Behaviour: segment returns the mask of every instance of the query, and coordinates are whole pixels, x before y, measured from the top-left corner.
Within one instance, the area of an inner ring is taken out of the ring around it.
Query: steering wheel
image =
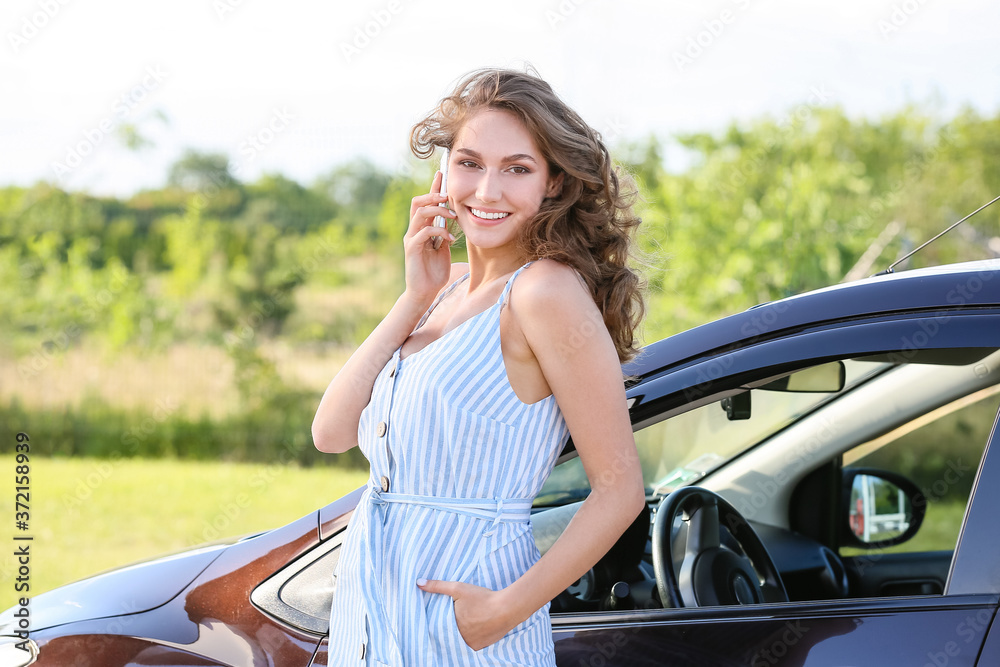
[[[777,569],[762,542],[744,517],[724,499],[704,488],[689,486],[676,489],[660,502],[653,523],[652,552],[654,572],[661,601],[664,607],[683,607],[788,602],[788,597]],[[688,523],[686,545],[678,577],[675,573],[671,534],[677,515]],[[721,526],[726,527],[745,555],[741,555],[720,542]]]

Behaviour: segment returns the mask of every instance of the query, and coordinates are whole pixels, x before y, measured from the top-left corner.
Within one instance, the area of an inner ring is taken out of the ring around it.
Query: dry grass
[[[162,352],[148,353],[127,350],[112,354],[92,345],[84,345],[53,354],[41,368],[36,367],[26,376],[21,370],[26,360],[7,357],[0,358],[0,401],[8,402],[15,397],[25,406],[43,408],[78,407],[85,398],[97,398],[110,405],[125,408],[153,407],[159,402],[177,406],[194,415],[205,413],[215,417],[225,414],[237,405],[238,395],[232,383],[233,364],[226,352],[219,348],[189,344],[177,344]]]
[[[150,351],[131,349],[111,351],[85,340],[79,345],[46,353],[39,347],[26,356],[16,357],[11,350],[0,345],[0,404],[16,399],[27,408],[79,407],[84,400],[96,399],[112,407],[127,409],[155,409],[157,405],[174,405],[180,414],[195,417],[206,415],[216,420],[241,408],[234,380],[234,362],[223,346],[185,342],[175,343],[164,350]],[[289,335],[273,339],[257,338],[261,353],[275,362],[279,374],[290,387],[321,393],[356,347],[345,340],[361,341],[389,309],[398,294],[398,275],[392,269],[376,270],[358,259],[352,271],[372,271],[370,282],[331,287],[301,286],[296,292],[296,307],[285,328]]]

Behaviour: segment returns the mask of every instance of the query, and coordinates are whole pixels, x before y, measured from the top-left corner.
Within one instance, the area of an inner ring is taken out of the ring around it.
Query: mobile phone
[[[440,163],[440,170],[442,173],[442,178],[440,190],[440,194],[447,195],[449,152],[448,148],[443,148]],[[447,224],[447,219],[443,216],[435,216],[433,223],[434,227],[446,228]],[[443,241],[443,237],[437,236],[432,239],[432,246],[436,251]],[[447,208],[447,201],[439,203],[439,206]]]

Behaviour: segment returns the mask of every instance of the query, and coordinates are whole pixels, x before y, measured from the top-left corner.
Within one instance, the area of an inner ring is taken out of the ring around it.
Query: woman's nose
[[[499,179],[497,174],[491,170],[485,170],[480,179],[476,192],[477,199],[484,203],[499,201],[501,197],[501,189]]]

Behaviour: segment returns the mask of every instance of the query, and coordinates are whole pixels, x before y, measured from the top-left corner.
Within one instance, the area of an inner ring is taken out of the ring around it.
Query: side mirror
[[[912,538],[919,529],[926,513],[926,499],[915,483],[900,475],[882,470],[866,468],[848,468],[843,470],[843,480],[840,519],[840,545],[859,548],[884,548],[900,544]]]

